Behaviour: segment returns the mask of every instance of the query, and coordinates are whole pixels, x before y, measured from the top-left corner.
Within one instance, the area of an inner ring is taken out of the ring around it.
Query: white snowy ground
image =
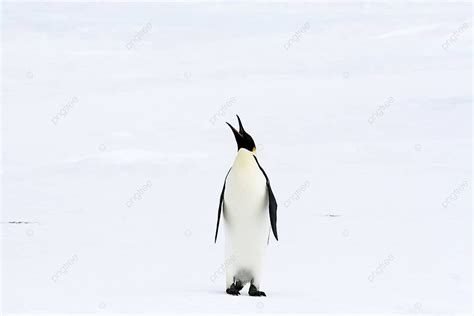
[[[23,4],[4,2],[2,13],[2,143],[2,312],[181,312],[468,313],[471,308],[471,229],[472,21],[470,4],[383,4],[365,3],[343,4],[153,4],[149,3]],[[234,158],[236,144],[225,120],[236,124],[236,112],[259,145],[258,157],[270,177],[279,205],[279,242],[271,240],[262,289],[267,292],[267,298],[225,296],[224,276],[218,271],[224,262],[223,230],[216,246],[213,241],[219,195],[225,175]],[[29,224],[7,224],[11,221],[33,221]],[[287,42],[297,34],[299,41]]]

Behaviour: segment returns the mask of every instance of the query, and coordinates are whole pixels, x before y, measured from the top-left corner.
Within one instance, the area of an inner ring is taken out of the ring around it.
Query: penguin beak
[[[249,150],[247,151],[252,151],[255,155],[255,144],[252,138],[244,129],[241,121],[239,116],[237,115],[238,120],[239,124],[239,131],[236,130],[230,123],[226,122],[227,124],[231,129],[234,135],[237,145],[238,151],[242,148]]]
[[[242,124],[240,117],[237,115],[236,115],[238,120],[239,126],[239,133],[243,136],[245,133],[245,131]]]
[[[239,133],[240,132],[236,130],[230,123],[226,122],[227,124],[231,129],[233,133],[238,144],[239,144],[241,140],[243,137],[243,135]]]

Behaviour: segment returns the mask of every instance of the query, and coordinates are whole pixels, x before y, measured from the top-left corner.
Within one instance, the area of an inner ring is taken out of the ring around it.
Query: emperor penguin
[[[237,131],[231,124],[227,123],[234,135],[237,143],[237,154],[233,164],[226,176],[220,197],[217,219],[217,225],[215,235],[215,243],[217,239],[221,214],[224,219],[226,240],[225,244],[226,270],[226,293],[232,295],[240,295],[240,291],[249,282],[249,296],[266,296],[260,288],[264,255],[272,232],[276,240],[278,240],[277,229],[277,203],[267,175],[259,163],[256,156],[256,146],[252,137],[245,131],[238,114],[239,130]]]

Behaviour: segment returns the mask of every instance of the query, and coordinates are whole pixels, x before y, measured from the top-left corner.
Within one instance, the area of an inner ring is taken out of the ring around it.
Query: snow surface
[[[259,4],[47,3],[41,4],[4,2],[2,13],[2,238],[2,312],[57,312],[152,313],[161,312],[468,313],[471,309],[471,230],[472,10],[470,3],[369,3]],[[225,295],[223,230],[217,244],[213,243],[219,195],[225,175],[235,156],[235,140],[225,121],[236,123],[236,112],[259,146],[258,159],[269,175],[279,204],[278,221],[280,242],[271,239],[262,289],[268,293],[266,298],[235,297]],[[9,224],[10,220],[33,222]]]

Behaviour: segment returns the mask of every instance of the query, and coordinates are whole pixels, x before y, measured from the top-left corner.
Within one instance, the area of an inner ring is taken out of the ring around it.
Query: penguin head
[[[232,131],[235,137],[237,143],[238,149],[239,150],[242,148],[246,149],[251,152],[256,153],[256,147],[255,143],[253,139],[244,129],[241,121],[238,115],[237,116],[239,124],[239,131],[236,130],[230,123],[226,122],[228,124]]]

